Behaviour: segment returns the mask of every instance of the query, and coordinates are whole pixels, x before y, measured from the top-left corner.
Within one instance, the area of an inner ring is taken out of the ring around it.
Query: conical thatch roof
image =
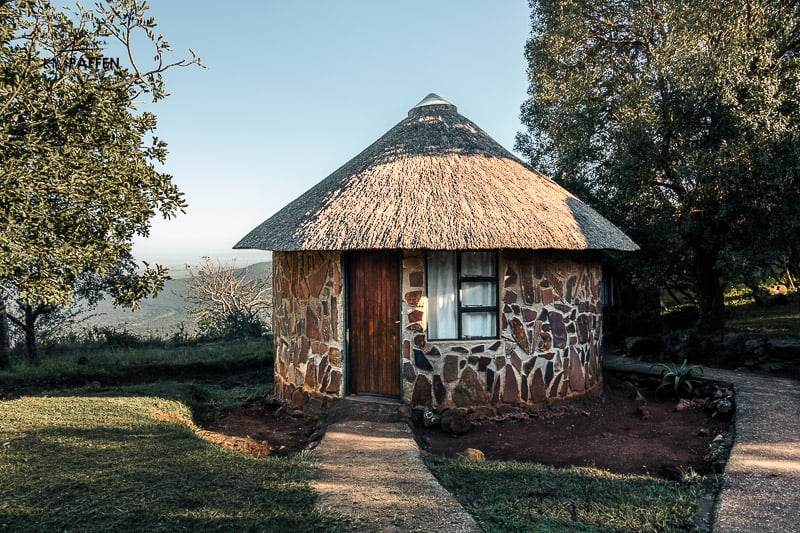
[[[639,247],[610,222],[551,180],[529,168],[456,110],[455,106],[432,93],[410,111],[408,116],[362,152],[246,235],[235,247],[280,251],[376,249],[432,249],[439,250],[511,248],[584,250],[593,249],[635,250]]]

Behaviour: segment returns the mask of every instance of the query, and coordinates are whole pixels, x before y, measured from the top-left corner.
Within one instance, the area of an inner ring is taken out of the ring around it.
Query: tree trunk
[[[35,326],[35,322],[39,314],[29,305],[24,305],[25,321],[24,330],[26,342],[28,364],[36,364],[38,361],[38,348],[36,343]]]
[[[788,282],[789,282],[790,286],[793,290],[797,290],[797,286],[796,285],[789,265],[790,265],[788,258],[784,257],[784,266]]]
[[[724,325],[724,285],[720,271],[715,267],[716,259],[716,254],[707,250],[696,249],[696,267],[698,287],[698,297],[700,310],[698,326],[700,330],[706,332],[720,330]]]
[[[0,369],[6,369],[10,368],[10,340],[9,325],[6,310],[5,298],[0,298]]]

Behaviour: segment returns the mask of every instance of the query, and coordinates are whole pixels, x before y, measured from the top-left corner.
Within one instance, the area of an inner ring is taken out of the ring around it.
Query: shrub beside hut
[[[601,385],[602,304],[601,299],[601,257],[604,250],[632,251],[639,248],[615,226],[554,182],[528,167],[439,96],[431,94],[410,110],[407,117],[354,158],[250,232],[234,247],[273,250],[275,362],[275,392],[296,403],[357,394],[391,396],[410,404],[434,407],[499,403],[530,403],[585,394]]]

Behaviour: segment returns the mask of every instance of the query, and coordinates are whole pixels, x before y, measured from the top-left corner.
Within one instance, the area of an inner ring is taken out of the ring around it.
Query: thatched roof
[[[378,249],[498,249],[635,250],[639,247],[609,221],[554,182],[527,166],[458,112],[455,106],[432,93],[410,111],[408,116],[362,152],[250,232],[235,247],[280,251]]]

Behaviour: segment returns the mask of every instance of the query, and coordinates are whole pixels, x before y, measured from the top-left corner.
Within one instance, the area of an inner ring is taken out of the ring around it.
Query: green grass
[[[258,459],[217,446],[200,438],[188,422],[193,414],[184,403],[155,396],[117,396],[95,397],[77,394],[72,396],[31,397],[0,403],[0,531],[102,531],[125,530],[156,531],[196,530],[210,531],[233,530],[279,531],[323,530],[333,525],[333,517],[313,513],[315,496],[308,483],[315,467],[309,455],[301,455],[291,459],[262,458]]]
[[[112,397],[116,396],[135,397],[149,396],[176,401],[181,403],[191,410],[193,421],[202,424],[213,422],[221,412],[262,400],[274,391],[273,383],[257,383],[230,385],[220,382],[215,383],[191,381],[159,380],[158,381],[122,386],[104,386],[92,385],[78,388],[48,391],[48,396],[73,396],[78,395],[88,397]]]
[[[202,440],[191,421],[207,421],[220,411],[260,400],[272,390],[272,383],[243,379],[225,380],[226,371],[271,365],[272,348],[262,342],[216,344],[182,348],[115,349],[88,353],[85,366],[75,363],[82,353],[46,358],[36,367],[21,366],[0,374],[0,383],[10,379],[18,386],[51,385],[44,394],[0,403],[0,531],[110,531],[117,530],[334,531],[344,527],[334,515],[313,512],[316,495],[309,484],[315,470],[313,456],[302,454],[293,458],[254,458]],[[702,487],[697,479],[676,483],[643,476],[619,476],[587,468],[556,469],[534,464],[507,462],[464,462],[429,457],[426,464],[487,531],[690,531]],[[198,379],[196,373],[201,369],[220,370],[213,379]]]
[[[155,376],[168,376],[183,373],[216,372],[251,367],[271,365],[273,354],[271,345],[263,340],[221,342],[192,346],[136,348],[115,347],[104,350],[95,349],[45,357],[36,365],[29,365],[19,360],[13,361],[11,370],[0,371],[0,383],[9,386],[27,386],[54,387],[84,384],[95,381],[102,383],[151,378]],[[81,358],[85,358],[84,364],[80,364]]]
[[[788,305],[761,306],[751,303],[727,307],[726,311],[730,314],[726,323],[726,329],[733,332],[745,333],[753,336],[773,338],[777,337],[794,338],[800,338],[800,293],[795,292],[788,295]]]
[[[475,518],[486,532],[526,531],[531,532],[648,532],[695,531],[694,519],[703,490],[699,476],[688,476],[685,482],[672,482],[642,475],[617,475],[591,468],[554,468],[532,463],[488,461],[474,462],[440,458],[426,458],[427,465],[441,482]]]

